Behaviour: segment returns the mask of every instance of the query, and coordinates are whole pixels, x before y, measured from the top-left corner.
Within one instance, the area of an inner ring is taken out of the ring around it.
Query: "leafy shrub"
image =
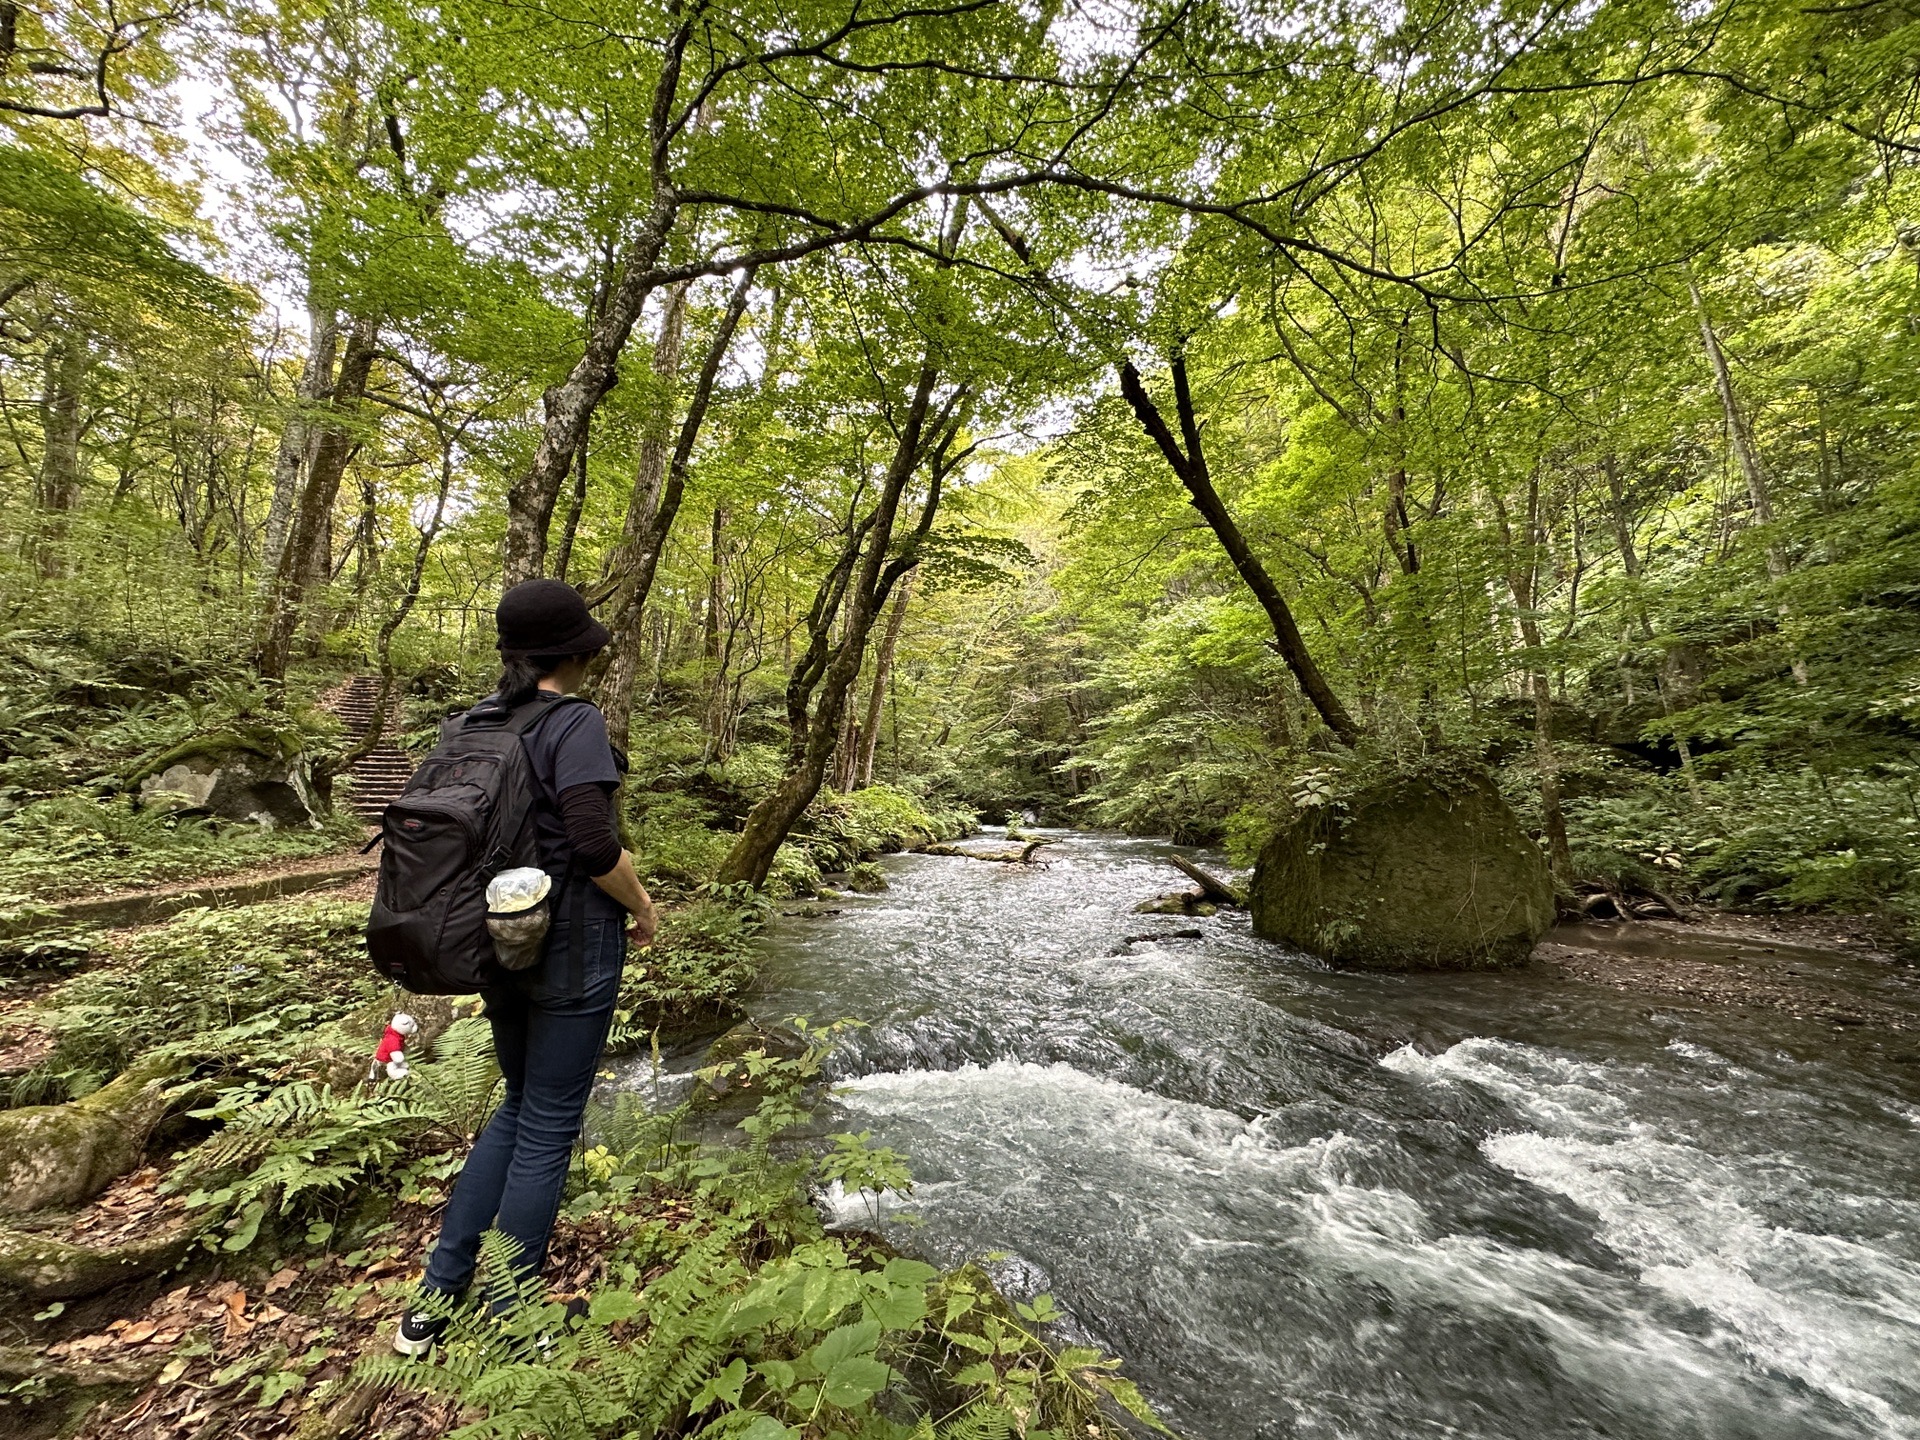
[[[1650,782],[1628,795],[1570,801],[1567,810],[1577,866],[1588,876],[1627,886],[1684,883],[1686,888],[1718,902],[1767,908],[1828,908],[1856,911],[1882,903],[1904,904],[1920,873],[1920,810],[1911,776],[1883,769],[1878,775],[1827,777],[1814,770],[1741,772],[1701,782],[1698,805],[1678,779]]]
[[[747,886],[726,890],[712,888],[692,905],[664,916],[660,931],[650,949],[629,957],[610,1045],[616,1048],[630,1048],[657,1029],[715,1011],[750,985],[757,971],[754,941],[765,921],[765,901]]]
[[[374,1171],[469,1143],[496,1104],[499,1078],[487,1021],[471,1018],[456,1021],[437,1041],[433,1060],[415,1064],[406,1078],[343,1094],[303,1081],[277,1086],[254,1082],[225,1090],[194,1117],[223,1126],[166,1181],[170,1188],[197,1187],[185,1198],[189,1208],[210,1208],[228,1218],[220,1248],[233,1252],[251,1247],[270,1213],[285,1219],[309,1219],[324,1200],[351,1200],[354,1186]],[[318,1239],[331,1232],[331,1222],[319,1221]]]
[[[733,835],[708,827],[712,811],[689,795],[671,793],[647,796],[630,831],[636,866],[649,887],[688,892],[713,879],[733,842]]]
[[[103,1079],[154,1047],[253,1021],[253,1043],[271,1045],[275,1036],[301,1041],[312,1027],[348,1013],[384,991],[365,960],[362,939],[366,910],[351,901],[282,901],[232,910],[191,910],[164,925],[133,934],[116,964],[77,976],[43,999],[37,1010],[57,1035],[54,1051],[41,1068]]]

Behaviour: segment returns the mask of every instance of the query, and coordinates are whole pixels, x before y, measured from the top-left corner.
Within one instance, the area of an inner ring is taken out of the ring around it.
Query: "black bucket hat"
[[[525,581],[508,589],[496,609],[497,643],[500,651],[539,656],[572,656],[592,653],[605,647],[612,637],[606,627],[593,618],[580,592],[558,579],[543,578]]]

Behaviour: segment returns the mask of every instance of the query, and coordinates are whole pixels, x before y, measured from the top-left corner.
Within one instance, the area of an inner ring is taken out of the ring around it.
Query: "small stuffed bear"
[[[376,1078],[382,1065],[388,1078],[397,1080],[406,1078],[411,1073],[403,1053],[408,1038],[418,1031],[418,1021],[402,1011],[394,1015],[381,1037],[368,1078]]]

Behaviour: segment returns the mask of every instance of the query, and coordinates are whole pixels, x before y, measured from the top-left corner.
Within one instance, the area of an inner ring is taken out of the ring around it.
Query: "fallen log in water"
[[[918,847],[918,853],[932,855],[965,858],[1001,863],[1030,864],[1035,851],[1052,842],[1046,839],[1035,839],[1016,850],[981,851],[968,849],[953,845],[936,843]]]
[[[1176,854],[1164,857],[1174,866],[1198,884],[1207,898],[1219,904],[1234,906],[1244,906],[1246,902],[1244,895],[1182,856]]]

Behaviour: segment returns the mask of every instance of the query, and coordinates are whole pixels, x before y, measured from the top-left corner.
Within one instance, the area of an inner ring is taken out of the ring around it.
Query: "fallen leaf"
[[[175,1358],[167,1363],[156,1378],[156,1385],[163,1387],[173,1384],[187,1369],[189,1362],[186,1358]]]
[[[223,1301],[230,1295],[241,1289],[235,1281],[225,1280],[212,1285],[207,1292],[207,1298],[216,1301]]]
[[[300,1278],[302,1272],[293,1266],[279,1270],[271,1276],[264,1287],[264,1294],[272,1295],[288,1288]]]
[[[148,1319],[128,1325],[120,1334],[120,1343],[128,1345],[133,1345],[143,1343],[153,1336],[159,1329],[158,1322]]]
[[[244,1314],[247,1298],[245,1291],[237,1290],[226,1297],[225,1337],[230,1339],[251,1329],[254,1322],[246,1318]]]
[[[285,1318],[288,1312],[270,1303],[264,1303],[254,1317],[256,1323],[261,1323],[272,1325]]]
[[[179,1329],[167,1329],[159,1332],[152,1339],[152,1343],[159,1345],[170,1345],[180,1340],[184,1332]]]
[[[105,1327],[108,1332],[118,1332],[128,1327],[132,1322],[125,1318],[120,1318],[111,1322]]]
[[[68,1353],[84,1353],[105,1348],[115,1343],[114,1337],[106,1334],[97,1334],[77,1338],[68,1343]]]

